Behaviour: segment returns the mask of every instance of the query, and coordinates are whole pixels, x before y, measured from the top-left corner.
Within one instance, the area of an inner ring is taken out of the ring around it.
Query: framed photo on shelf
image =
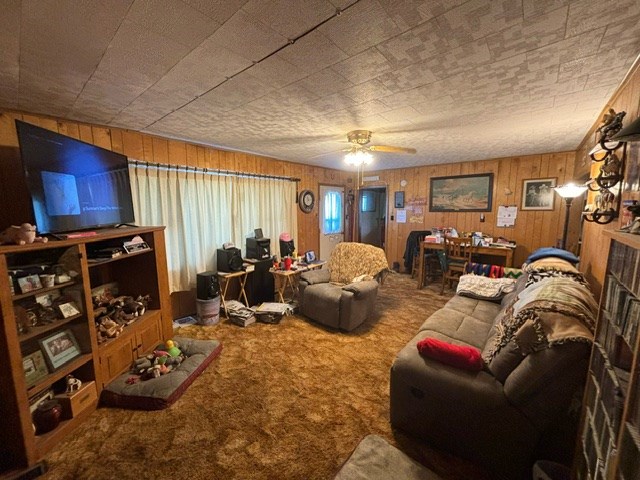
[[[429,200],[429,212],[478,212],[491,211],[492,207],[493,177],[493,173],[463,175],[444,177],[433,177],[430,179]]]
[[[28,276],[18,278],[17,280],[22,294],[28,293],[42,288],[42,285],[39,277],[36,273]]]
[[[58,308],[63,318],[68,318],[77,315],[81,313],[78,308],[74,302],[69,302],[58,305]]]
[[[46,338],[39,340],[40,345],[45,355],[47,362],[52,369],[56,369],[81,354],[80,348],[71,330],[66,330],[57,332]]]
[[[23,357],[23,366],[27,387],[30,387],[49,374],[49,372],[42,351],[39,350]]]
[[[532,179],[523,181],[522,200],[521,210],[553,210],[555,195],[554,188],[556,185],[556,178],[549,178],[545,179]]]

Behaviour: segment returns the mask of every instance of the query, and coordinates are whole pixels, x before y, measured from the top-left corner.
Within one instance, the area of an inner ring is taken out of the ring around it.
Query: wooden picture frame
[[[522,196],[521,203],[521,210],[554,210],[555,192],[553,188],[556,186],[556,178],[545,178],[543,179],[531,179],[523,180]]]
[[[50,368],[54,370],[65,364],[81,354],[80,348],[71,330],[70,329],[59,331],[48,337],[39,340],[40,345]]]
[[[25,380],[28,388],[35,384],[40,380],[48,375],[49,373],[42,351],[38,350],[23,357],[23,367],[25,376]]]
[[[493,178],[493,173],[464,175],[442,177],[433,177],[430,179],[429,202],[429,212],[490,212],[492,208]]]

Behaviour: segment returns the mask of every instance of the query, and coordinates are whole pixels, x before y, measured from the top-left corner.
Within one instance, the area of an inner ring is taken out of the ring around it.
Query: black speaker
[[[217,249],[217,270],[223,272],[234,272],[242,270],[243,262],[240,249],[236,248],[231,248],[229,249]]]
[[[261,260],[270,259],[271,255],[270,250],[270,238],[250,238],[246,238],[246,257],[250,259],[256,259]]]
[[[246,291],[249,305],[258,305],[264,302],[274,302],[274,297],[275,287],[273,274],[270,271],[273,265],[272,259],[260,260],[251,262],[254,266],[254,271],[247,276]]]
[[[280,255],[281,257],[285,257],[289,256],[292,257],[295,250],[294,241],[292,240],[289,241],[279,240],[280,248]]]
[[[202,300],[208,300],[217,297],[220,293],[220,288],[216,271],[208,271],[197,274],[197,299]]]

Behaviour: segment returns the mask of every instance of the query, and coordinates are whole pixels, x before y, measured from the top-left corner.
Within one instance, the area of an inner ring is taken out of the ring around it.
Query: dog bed
[[[198,340],[181,337],[176,337],[175,340],[186,357],[182,363],[171,372],[159,377],[134,383],[126,383],[133,375],[128,372],[118,377],[101,392],[101,403],[106,406],[146,410],[158,410],[166,408],[175,402],[189,386],[220,353],[222,346],[218,340]]]

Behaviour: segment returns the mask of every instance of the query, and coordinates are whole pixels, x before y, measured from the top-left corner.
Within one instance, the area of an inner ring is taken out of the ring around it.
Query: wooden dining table
[[[500,257],[504,259],[504,267],[512,267],[514,248],[509,247],[491,246],[475,246],[474,248],[473,255],[477,257]],[[432,251],[444,250],[444,243],[421,242],[420,245],[418,261],[418,289],[424,288],[424,258],[426,250],[434,250]]]

